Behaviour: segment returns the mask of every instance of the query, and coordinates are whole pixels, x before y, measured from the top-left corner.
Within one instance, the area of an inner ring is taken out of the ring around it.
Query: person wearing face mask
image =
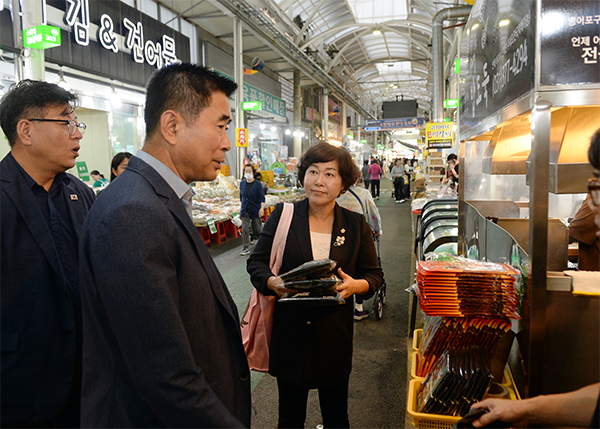
[[[243,248],[240,254],[245,256],[250,254],[250,224],[252,227],[254,236],[258,236],[262,229],[261,219],[264,213],[265,195],[261,183],[255,179],[256,168],[251,164],[247,164],[244,168],[244,178],[240,184],[240,189],[241,209],[240,216],[242,220],[242,234]]]

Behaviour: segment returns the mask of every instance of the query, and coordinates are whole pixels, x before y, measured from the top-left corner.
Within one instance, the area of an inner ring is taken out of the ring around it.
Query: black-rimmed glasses
[[[588,190],[591,196],[591,198],[592,202],[595,206],[600,207],[600,180],[598,177],[600,172],[596,171],[596,177],[588,179]]]
[[[88,126],[84,123],[80,123],[74,120],[49,119],[29,119],[29,121],[48,122],[52,122],[63,123],[68,126],[68,131],[70,135],[74,135],[77,127],[83,135]]]

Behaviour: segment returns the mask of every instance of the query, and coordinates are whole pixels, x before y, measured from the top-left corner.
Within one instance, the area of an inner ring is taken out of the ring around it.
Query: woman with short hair
[[[298,176],[308,198],[294,204],[294,211],[286,243],[280,274],[285,273],[309,261],[329,258],[337,262],[337,274],[343,281],[336,289],[345,300],[345,304],[324,306],[277,301],[275,305],[273,329],[270,347],[269,373],[277,378],[279,393],[279,427],[294,428],[304,427],[309,389],[318,389],[324,427],[348,428],[348,385],[352,362],[353,316],[353,295],[359,295],[366,299],[370,298],[382,284],[383,274],[378,262],[371,230],[363,215],[340,207],[335,199],[357,181],[360,172],[347,150],[323,142],[308,149],[300,161]],[[248,260],[247,267],[253,286],[264,295],[280,297],[286,292],[280,277],[273,274],[269,267],[271,248],[283,208],[283,204],[278,204],[266,223],[254,251]]]

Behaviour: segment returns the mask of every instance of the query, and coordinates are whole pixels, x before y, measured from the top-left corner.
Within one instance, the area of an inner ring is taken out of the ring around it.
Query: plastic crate
[[[417,353],[416,351],[412,353],[411,364],[411,378],[413,379],[420,380],[424,380],[424,377],[417,376],[416,373],[417,363],[417,359],[418,351]]]
[[[417,352],[420,345],[421,339],[423,333],[423,329],[415,329],[413,335],[413,341],[412,345],[413,351]]]
[[[461,420],[461,416],[447,416],[432,414],[421,413],[417,412],[417,396],[423,379],[410,380],[409,387],[407,409],[408,414],[413,418],[415,426],[422,429],[450,429],[457,422]]]
[[[462,418],[457,416],[448,416],[433,414],[421,413],[417,412],[417,398],[419,390],[424,379],[414,379],[409,382],[409,387],[407,407],[408,414],[413,418],[415,426],[422,429],[449,429]],[[493,397],[503,399],[517,400],[518,397],[513,387],[509,387],[503,384],[494,383],[503,393],[493,394],[487,393],[484,398]],[[504,377],[511,377],[505,370]]]

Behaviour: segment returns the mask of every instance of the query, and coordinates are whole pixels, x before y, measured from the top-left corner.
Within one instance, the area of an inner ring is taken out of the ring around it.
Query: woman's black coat
[[[352,358],[353,316],[353,297],[349,297],[343,305],[327,306],[307,305],[291,303],[276,303],[270,351],[269,373],[307,389],[333,387],[341,382],[350,375]],[[383,283],[383,273],[378,263],[372,232],[363,215],[341,208],[336,204],[330,256],[345,273],[356,279],[365,279],[369,284],[369,291],[362,296],[368,300]],[[308,217],[308,199],[294,204],[294,213],[287,240],[280,275],[306,262],[313,260]],[[275,295],[267,286],[267,279],[273,275],[269,267],[271,247],[282,212],[283,204],[278,204],[266,223],[254,251],[248,260],[247,267],[253,286],[265,295]],[[344,237],[342,246],[335,246],[336,241],[342,241],[337,237]]]

